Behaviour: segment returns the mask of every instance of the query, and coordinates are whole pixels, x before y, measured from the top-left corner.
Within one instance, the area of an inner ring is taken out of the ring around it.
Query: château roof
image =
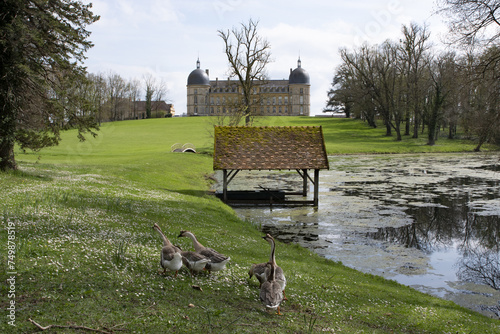
[[[303,84],[310,85],[310,78],[308,72],[301,67],[301,62],[300,57],[297,63],[297,68],[292,71],[291,72],[289,78],[289,83],[292,84]]]
[[[214,170],[270,170],[293,169],[329,169],[328,159],[324,143],[324,139],[321,126],[297,127],[279,127],[215,126],[214,160],[213,165]]]
[[[208,74],[200,68],[200,62],[198,58],[197,63],[197,68],[190,73],[188,77],[187,84],[188,85],[203,85],[207,86],[210,85],[210,82]]]

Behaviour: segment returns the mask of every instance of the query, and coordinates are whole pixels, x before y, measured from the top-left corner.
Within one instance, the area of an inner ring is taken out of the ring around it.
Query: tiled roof
[[[215,126],[214,170],[264,170],[297,169],[328,169],[329,165],[321,126],[313,127],[252,127],[240,126],[236,127],[226,126]]]

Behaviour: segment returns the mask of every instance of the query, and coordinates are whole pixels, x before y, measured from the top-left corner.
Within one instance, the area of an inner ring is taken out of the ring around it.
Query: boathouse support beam
[[[314,206],[318,206],[319,204],[319,169],[315,169],[314,172]]]

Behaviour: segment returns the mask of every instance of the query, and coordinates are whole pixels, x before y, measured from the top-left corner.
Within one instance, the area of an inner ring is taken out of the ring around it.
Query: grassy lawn
[[[259,301],[258,281],[247,279],[251,263],[268,261],[269,247],[256,227],[238,218],[232,209],[207,193],[211,180],[213,143],[207,119],[200,117],[121,122],[104,124],[97,138],[79,144],[74,132],[65,133],[60,146],[44,150],[38,154],[17,152],[20,171],[0,174],[0,213],[2,218],[1,257],[5,269],[7,263],[8,225],[15,227],[13,267],[2,271],[1,304],[5,321],[0,322],[0,333],[30,333],[40,331],[27,319],[32,319],[41,325],[82,326],[113,333],[321,333],[500,333],[500,323],[446,301],[421,293],[392,281],[361,273],[320,257],[292,244],[277,243],[277,261],[287,275],[287,300],[282,305],[283,317],[267,313]],[[329,154],[361,153],[445,152],[471,150],[475,145],[441,139],[435,147],[425,146],[425,140],[405,138],[403,144],[383,136],[383,129],[370,129],[362,123],[350,120],[284,117],[260,119],[258,125],[284,126],[297,125],[322,125]],[[157,222],[169,238],[186,250],[193,250],[189,239],[176,237],[181,229],[187,229],[196,234],[200,242],[231,257],[231,264],[225,271],[191,276],[184,267],[177,277],[158,274],[161,240],[151,227]],[[170,153],[170,147],[176,143],[192,143],[200,154]],[[8,325],[7,308],[15,300],[15,327]],[[74,333],[89,332],[83,329],[55,328],[48,332]],[[15,276],[15,285],[6,282],[10,276]],[[7,298],[14,286],[15,298]]]

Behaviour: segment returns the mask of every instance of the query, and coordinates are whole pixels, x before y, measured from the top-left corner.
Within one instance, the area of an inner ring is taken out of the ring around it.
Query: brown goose
[[[192,232],[188,231],[181,231],[178,237],[189,237],[192,241],[195,252],[200,254],[204,256],[210,260],[205,267],[208,271],[216,271],[223,270],[230,259],[231,258],[227,257],[212,249],[204,246],[198,241],[196,237]]]
[[[158,225],[155,223],[153,227],[161,236],[163,240],[163,246],[161,252],[161,266],[164,268],[163,273],[164,275],[167,269],[175,272],[175,277],[177,277],[178,271],[182,265],[182,257],[180,248],[173,245],[163,233]]]
[[[199,253],[194,252],[190,251],[182,251],[181,253],[182,257],[182,261],[185,266],[190,270],[191,274],[193,274],[193,272],[199,272],[204,270],[206,266],[210,261],[208,258]]]
[[[273,237],[269,234],[265,234],[267,235],[262,238],[265,240],[271,245],[271,251],[269,263],[273,263],[275,266],[275,278],[277,282],[281,285],[283,292],[284,300],[288,300],[286,297],[285,291],[286,283],[286,277],[285,277],[283,269],[277,265],[275,258],[275,241]]]
[[[276,265],[273,263],[267,263],[268,271],[269,275],[267,276],[267,280],[263,283],[260,289],[260,299],[263,304],[267,310],[277,310],[277,314],[281,315],[280,309],[280,305],[283,300],[283,291],[281,285],[276,281],[275,277],[275,273]]]
[[[269,263],[261,263],[257,264],[255,263],[251,265],[251,266],[248,273],[250,278],[250,279],[255,275],[259,282],[259,288],[261,287],[263,283],[267,280],[266,274],[267,264]]]

